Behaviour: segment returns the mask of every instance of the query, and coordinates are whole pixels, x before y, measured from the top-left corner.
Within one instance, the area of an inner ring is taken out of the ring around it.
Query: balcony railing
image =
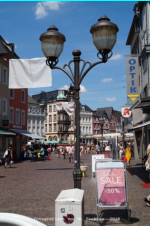
[[[58,119],[58,124],[65,123],[70,123],[72,122],[68,119],[66,119],[62,120]]]

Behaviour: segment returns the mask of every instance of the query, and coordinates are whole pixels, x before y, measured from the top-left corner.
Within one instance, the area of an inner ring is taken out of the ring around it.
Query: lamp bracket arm
[[[51,68],[53,69],[57,69],[62,70],[66,75],[67,73],[67,75],[71,80],[74,85],[74,80],[72,76],[63,68],[65,67],[61,68],[63,67],[54,66],[54,67]],[[64,64],[64,66],[65,66],[65,65]]]
[[[84,59],[80,59],[80,61],[83,61],[83,65],[82,69],[80,73],[80,77],[81,77],[83,72],[86,65],[87,64],[89,64],[91,66],[92,65],[90,61],[87,61],[87,63]]]
[[[80,77],[79,85],[80,85],[86,74],[95,66],[102,63],[104,63],[108,60],[105,61],[101,60],[103,61],[99,61],[95,63],[91,64],[90,65],[87,69],[83,74],[84,75],[81,74],[82,77]],[[90,62],[85,62],[88,63]]]
[[[74,63],[74,60],[72,60],[68,63],[70,64],[66,64],[63,66],[64,70],[66,66],[67,67],[69,68],[73,78],[74,76],[74,75],[70,65],[73,61]]]

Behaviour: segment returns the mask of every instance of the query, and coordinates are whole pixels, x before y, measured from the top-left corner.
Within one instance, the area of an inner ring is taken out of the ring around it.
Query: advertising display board
[[[128,209],[128,201],[127,188],[126,175],[126,171],[124,163],[121,161],[112,160],[111,162],[105,162],[105,160],[100,162],[96,162],[96,174],[97,188],[96,186],[97,192],[97,208],[100,207],[127,207]]]
[[[95,166],[96,160],[103,159],[105,158],[104,154],[100,154],[98,155],[92,155],[92,176],[93,178],[93,173],[95,173]]]

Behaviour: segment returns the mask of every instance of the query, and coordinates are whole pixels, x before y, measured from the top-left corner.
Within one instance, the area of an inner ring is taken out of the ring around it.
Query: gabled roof
[[[9,55],[11,58],[19,59],[19,57],[14,51],[14,45],[15,44],[6,42],[6,39],[5,41],[1,35],[0,36],[0,55],[3,54]]]
[[[36,105],[39,106],[39,103],[32,98],[32,97],[28,95],[28,104]]]
[[[110,121],[110,119],[113,111],[113,107],[107,107],[103,108],[97,108],[97,110],[95,111],[100,112],[102,111],[103,112],[104,110],[107,115]]]
[[[121,116],[122,118],[121,113],[122,112],[115,110],[114,110],[114,114],[118,121],[119,122],[121,122]]]
[[[82,105],[80,102],[80,110],[83,106],[85,109],[85,111],[89,112],[93,112],[93,110],[89,107],[86,105]]]

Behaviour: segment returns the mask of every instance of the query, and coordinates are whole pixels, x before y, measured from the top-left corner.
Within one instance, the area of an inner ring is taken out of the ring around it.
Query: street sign
[[[131,116],[131,111],[129,109],[131,108],[127,107],[123,107],[122,109],[121,107],[121,112],[123,117],[127,118]]]
[[[126,57],[126,73],[127,89],[127,103],[133,102],[131,103],[135,102],[134,101],[139,99],[139,79],[140,81],[139,76],[139,70],[138,61],[138,57]]]

